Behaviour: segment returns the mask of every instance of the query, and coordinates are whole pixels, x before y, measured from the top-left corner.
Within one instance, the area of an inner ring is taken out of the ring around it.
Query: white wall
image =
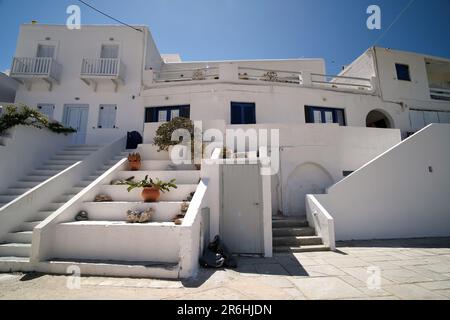
[[[68,30],[65,25],[53,26],[36,24],[38,25],[21,25],[15,56],[24,57],[34,57],[39,43],[52,43],[57,46],[56,55],[56,60],[62,67],[60,85],[54,85],[52,91],[48,91],[48,85],[43,82],[34,82],[30,92],[23,85],[19,87],[15,101],[35,107],[40,103],[55,104],[54,118],[59,121],[63,120],[64,104],[89,104],[89,109],[87,144],[101,144],[111,142],[125,135],[127,131],[136,130],[142,132],[144,111],[143,104],[140,98],[141,79],[144,66],[144,38],[149,36],[149,33],[135,31],[130,28],[121,26],[82,26],[81,30]],[[114,84],[109,80],[101,80],[95,93],[92,86],[87,85],[80,79],[81,63],[83,58],[100,58],[101,44],[120,44],[120,58],[126,68],[124,85],[119,85],[118,91],[114,93]],[[98,129],[99,104],[116,104],[118,108],[116,125],[115,129]],[[151,40],[148,40],[148,54],[155,53]],[[149,65],[155,63],[153,58],[147,57]],[[47,36],[52,40],[44,40]]]
[[[372,161],[345,179],[336,184],[329,189],[327,194],[315,196],[318,200],[335,220],[335,226],[336,240],[418,237],[450,236],[450,147],[448,141],[450,134],[450,124],[432,124],[416,134]],[[428,172],[430,166],[433,172]]]
[[[0,146],[0,192],[4,191],[11,185],[47,160],[64,147],[70,144],[71,140],[71,135],[58,134],[45,129],[41,129],[25,126],[17,126],[8,130],[9,137],[3,139],[7,146]]]
[[[272,184],[272,194],[278,194],[281,201],[278,208],[286,215],[305,215],[305,195],[309,193],[322,193],[327,188],[343,178],[343,171],[354,171],[372,159],[401,141],[400,131],[396,129],[386,129],[351,127],[341,127],[337,125],[309,124],[303,125],[271,124],[245,125],[228,125],[226,129],[240,128],[247,129],[251,128],[262,129],[279,129],[280,137],[280,170],[277,174],[280,188]]]

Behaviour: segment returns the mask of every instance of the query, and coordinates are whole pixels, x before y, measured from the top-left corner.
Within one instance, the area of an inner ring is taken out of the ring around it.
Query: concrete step
[[[55,211],[51,210],[46,210],[48,211],[43,210],[38,212],[37,212],[34,217],[34,219],[38,220],[42,220],[42,221],[44,220]]]
[[[0,195],[0,203],[4,203],[6,204],[12,201],[18,197],[14,195]]]
[[[81,155],[56,155],[52,157],[51,156],[50,161],[55,160],[62,160],[77,161],[81,161],[87,156]]]
[[[55,211],[61,207],[61,206],[65,204],[65,202],[55,202],[45,205],[42,209],[42,211]]]
[[[133,189],[129,193],[127,190],[127,186],[123,185],[102,185],[100,193],[108,195],[112,197],[113,201],[132,201],[130,202],[142,201],[141,195],[142,189],[138,188]],[[178,184],[177,189],[173,189],[169,192],[161,193],[160,201],[181,201],[186,200],[190,193],[195,191],[197,187],[197,184]],[[93,195],[92,201],[93,200],[96,195]]]
[[[17,243],[6,243],[4,244],[0,244],[0,256],[6,257],[5,256],[25,257],[29,257],[31,253],[31,244]]]
[[[172,161],[170,160],[145,160],[141,161],[141,170],[154,170],[158,171],[173,170],[196,170],[195,166],[193,165],[174,165]]]
[[[31,244],[32,239],[33,231],[21,231],[17,232],[14,232],[7,234],[6,238],[6,242],[13,243],[27,243]]]
[[[150,220],[154,222],[170,222],[177,215],[181,213],[181,201],[176,202],[174,201],[162,201],[153,203],[135,202],[127,202],[125,201],[121,202],[116,201],[112,202],[84,202],[81,209],[88,212],[90,222],[91,221],[126,221],[126,214],[127,210],[145,210],[150,208],[154,209],[154,213]]]
[[[30,182],[32,181],[37,182],[41,182],[45,181],[51,177],[53,176],[51,175],[29,175],[27,176],[21,180],[19,181]]]
[[[309,227],[303,227],[301,228],[273,228],[273,237],[294,236],[313,236],[315,235],[315,231],[313,228]]]
[[[70,193],[72,194],[64,194],[58,197],[56,201],[59,202],[66,202],[73,198],[76,194]]]
[[[55,175],[61,172],[63,170],[55,169],[36,169],[31,172],[30,175],[37,176],[50,176],[50,177]]]
[[[66,150],[56,153],[56,156],[68,156],[72,155],[79,156],[87,156],[91,154],[93,152],[89,151],[79,150],[73,149],[75,150]]]
[[[12,185],[12,188],[29,188],[29,189],[33,188],[41,183],[42,182],[36,181],[23,181],[21,180]]]
[[[31,189],[29,188],[10,188],[6,190],[2,195],[11,195],[18,196],[23,194],[29,190]]]
[[[308,222],[304,220],[292,218],[284,218],[286,219],[282,219],[272,220],[272,228],[297,228],[308,227]]]
[[[35,169],[38,170],[48,170],[61,171],[67,168],[69,166],[64,164],[60,165],[54,165],[56,164],[51,165],[47,164],[45,164]]]
[[[18,227],[17,228],[16,232],[25,231],[33,231],[33,230],[38,224],[42,222],[42,220],[38,220],[40,221],[32,221],[24,222]]]
[[[323,245],[315,245],[295,246],[292,247],[288,246],[279,246],[273,247],[273,252],[276,253],[287,253],[285,252],[292,253],[308,252],[323,251],[328,251],[331,249],[330,248],[322,244]]]
[[[317,236],[285,236],[283,237],[273,237],[273,246],[295,246],[314,245],[318,245],[323,244],[321,238]]]
[[[70,160],[49,160],[45,162],[44,165],[65,165],[67,167],[72,165],[78,161]]]
[[[180,265],[177,263],[161,262],[150,262],[116,261],[88,260],[72,259],[54,259],[47,262],[51,265],[47,269],[54,273],[65,274],[69,266],[75,265],[80,268],[81,274],[85,275],[96,276],[124,277],[143,278],[172,279],[177,279],[180,269]]]
[[[176,179],[175,184],[198,184],[200,177],[200,171],[196,170],[190,170],[168,171],[141,171],[120,171],[114,174],[112,180],[117,179],[127,179],[133,176],[135,177],[134,180],[137,181],[144,179],[147,174],[149,178],[155,179],[158,178],[163,181],[169,181],[172,179]]]
[[[138,150],[134,151],[140,153],[141,157],[141,159],[150,160],[170,160],[170,157],[168,152],[164,151],[158,152],[158,148],[156,145],[150,144],[142,144],[136,149]]]
[[[84,181],[80,181],[76,186],[78,188],[84,188],[91,184],[94,181],[92,180],[82,180]]]

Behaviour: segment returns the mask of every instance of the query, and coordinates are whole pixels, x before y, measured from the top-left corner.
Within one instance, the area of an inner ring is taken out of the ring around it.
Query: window
[[[306,123],[337,123],[341,126],[346,126],[344,111],[343,109],[323,107],[305,106],[305,115]]]
[[[231,103],[231,124],[256,124],[255,103],[232,102]]]
[[[108,129],[109,128],[116,128],[116,118],[117,106],[115,105],[111,105],[103,104],[99,106],[98,128]]]
[[[110,58],[117,59],[119,55],[119,46],[117,45],[102,45],[101,50],[100,58]]]
[[[53,45],[49,45],[39,44],[37,50],[36,58],[37,57],[49,57],[53,58],[55,53],[55,46]]]
[[[47,116],[48,119],[53,119],[53,117],[55,106],[52,104],[38,104],[37,107],[38,111]]]
[[[409,81],[411,81],[409,66],[404,64],[395,64],[396,69],[397,77],[398,80]]]
[[[179,117],[190,118],[190,105],[179,105],[181,106],[176,106],[154,107],[147,107],[145,110],[145,123],[154,122],[162,122],[169,121],[174,118]]]
[[[410,122],[412,130],[416,131],[421,129],[426,126],[432,123],[450,123],[450,112],[443,111],[423,110],[419,110],[411,109],[409,112]]]

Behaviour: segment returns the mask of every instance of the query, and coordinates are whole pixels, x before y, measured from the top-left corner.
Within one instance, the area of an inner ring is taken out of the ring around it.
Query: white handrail
[[[82,62],[81,71],[81,75],[98,76],[118,76],[119,72],[119,59],[115,58],[83,58]]]

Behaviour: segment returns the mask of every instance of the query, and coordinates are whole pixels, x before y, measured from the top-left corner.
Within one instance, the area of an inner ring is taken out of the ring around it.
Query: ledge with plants
[[[159,200],[161,193],[169,192],[171,189],[175,189],[178,187],[175,183],[175,178],[167,182],[162,181],[157,178],[154,180],[146,175],[144,179],[139,181],[124,181],[123,184],[128,186],[127,191],[129,192],[136,188],[142,188],[141,196],[145,202],[155,202]]]
[[[10,106],[6,106],[4,113],[0,117],[0,134],[4,133],[9,129],[19,125],[28,126],[34,127],[40,129],[46,128],[49,130],[58,134],[67,134],[76,132],[76,130],[72,128],[68,128],[64,126],[58,122],[49,120],[45,115],[36,110],[24,105],[19,107],[12,105],[8,105]]]

